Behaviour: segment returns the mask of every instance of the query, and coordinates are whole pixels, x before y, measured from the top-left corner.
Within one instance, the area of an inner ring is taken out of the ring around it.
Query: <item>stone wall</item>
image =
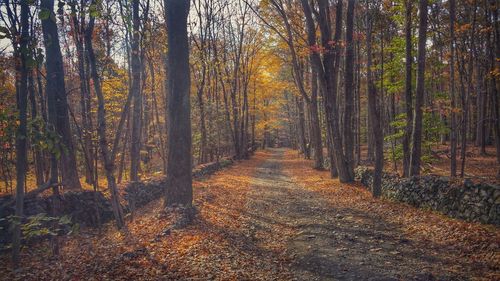
[[[110,202],[101,192],[94,193],[93,191],[82,191],[78,192],[66,192],[61,197],[59,212],[60,216],[70,215],[73,223],[77,223],[82,226],[95,227],[98,225],[98,213],[101,224],[107,222],[114,218]],[[166,178],[161,178],[142,182],[136,182],[130,183],[125,187],[123,197],[123,206],[125,213],[142,207],[152,201],[163,197]],[[11,195],[0,197],[0,249],[10,241],[9,222],[7,218],[14,213],[14,201]],[[51,209],[53,196],[33,196],[25,199],[24,206],[25,217],[43,213],[51,215]],[[193,171],[193,178],[201,178],[212,174],[232,164],[233,160],[229,158],[224,158],[217,162],[209,163],[197,166]]]
[[[130,210],[134,210],[143,206],[156,199],[164,197],[164,188],[166,185],[166,178],[164,178],[149,180],[150,181],[132,182],[125,187],[125,192],[124,197]],[[193,170],[193,178],[201,178],[212,174],[219,170],[229,166],[233,163],[233,160],[229,158],[224,158],[217,162],[215,162],[199,165]]]
[[[382,181],[382,196],[388,199],[403,202],[419,208],[423,208],[433,210],[442,213],[451,217],[473,222],[478,222],[500,226],[500,186],[493,185],[482,183],[475,184],[469,180],[465,180],[460,183],[453,182],[447,177],[433,175],[429,175],[407,178],[401,178],[395,174],[384,173]],[[356,178],[366,187],[371,187],[373,176],[373,170],[366,167],[358,167],[355,172]]]
[[[113,215],[109,201],[101,192],[84,191],[78,192],[69,192],[62,194],[59,198],[59,208],[58,212],[61,216],[70,215],[73,221],[82,226],[86,226],[93,227],[98,225],[98,220],[105,222],[112,219]],[[9,222],[8,217],[15,214],[11,196],[5,196],[0,198],[0,249],[10,240]],[[24,215],[27,217],[43,213],[50,215],[52,210],[54,196],[39,196],[37,197],[29,197],[25,199],[24,206]]]

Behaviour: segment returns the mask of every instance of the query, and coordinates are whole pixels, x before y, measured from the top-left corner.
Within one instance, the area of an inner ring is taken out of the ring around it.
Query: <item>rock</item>
[[[139,249],[121,254],[121,258],[126,259],[135,259],[141,256],[146,255],[148,251],[147,250],[146,248],[139,248]]]
[[[160,234],[160,236],[169,236],[171,233],[171,229],[169,228],[167,228],[163,230]]]
[[[461,184],[456,184],[447,177],[432,175],[419,176],[408,178],[399,178],[396,174],[384,173],[382,183],[382,197],[392,200],[404,202],[419,208],[423,208],[440,212],[451,217],[484,223],[500,225],[500,216],[499,212],[500,198],[500,186],[496,186],[487,184],[475,184],[469,179],[464,180]],[[357,167],[355,170],[355,178],[360,181],[366,187],[370,187],[372,182],[373,175],[373,171],[366,167]]]

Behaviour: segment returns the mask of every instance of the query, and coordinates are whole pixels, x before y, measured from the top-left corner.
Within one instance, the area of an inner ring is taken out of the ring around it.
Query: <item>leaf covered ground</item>
[[[23,267],[16,273],[11,272],[8,256],[1,256],[0,279],[7,280],[270,280],[377,280],[390,278],[399,279],[432,280],[430,278],[492,280],[500,280],[500,230],[494,227],[457,221],[425,210],[419,210],[404,204],[372,199],[368,191],[356,184],[342,184],[328,177],[328,172],[311,170],[311,162],[300,159],[293,150],[279,150],[258,151],[250,160],[241,162],[206,179],[195,182],[195,204],[197,213],[193,222],[186,227],[177,228],[173,225],[178,219],[174,213],[164,213],[161,200],[153,202],[137,212],[127,231],[118,232],[112,224],[105,227],[100,235],[95,231],[84,230],[75,236],[66,238],[58,258],[51,257],[48,244],[37,245],[23,251]]]

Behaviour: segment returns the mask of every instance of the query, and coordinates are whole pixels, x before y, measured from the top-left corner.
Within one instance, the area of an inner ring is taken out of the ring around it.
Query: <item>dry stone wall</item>
[[[474,184],[471,180],[465,180],[460,183],[453,182],[447,177],[433,175],[429,175],[407,178],[401,178],[395,174],[384,173],[382,181],[382,196],[388,199],[403,202],[419,208],[425,208],[439,212],[454,218],[462,219],[468,221],[500,226],[500,186],[481,183]],[[356,178],[366,187],[370,187],[373,179],[373,170],[363,166],[355,169]]]

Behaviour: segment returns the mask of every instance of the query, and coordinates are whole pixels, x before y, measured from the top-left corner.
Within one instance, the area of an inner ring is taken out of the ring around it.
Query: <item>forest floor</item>
[[[296,150],[272,149],[258,152],[250,160],[240,162],[205,179],[194,182],[196,215],[192,224],[182,228],[174,227],[177,216],[162,214],[162,201],[157,200],[138,211],[133,221],[129,222],[127,231],[117,231],[111,223],[100,234],[86,230],[64,240],[59,258],[50,258],[48,243],[22,251],[23,267],[15,274],[11,272],[7,256],[0,257],[0,280],[45,280],[500,280],[500,229],[492,226],[464,222],[399,203],[372,198],[369,192],[358,184],[340,184],[336,179],[329,179],[328,172],[310,169],[312,162],[298,158]]]
[[[471,180],[476,183],[481,182],[500,185],[500,179],[497,175],[499,167],[496,157],[496,148],[493,146],[486,146],[486,154],[481,154],[479,147],[469,144],[466,149],[466,159],[464,169],[464,177]],[[422,174],[435,174],[445,176],[450,176],[451,155],[449,150],[450,144],[433,145],[430,160],[422,164]],[[402,161],[395,162],[389,159],[384,160],[385,165],[384,170],[391,173],[395,172],[402,176],[403,173],[402,168]],[[368,155],[368,147],[364,145],[361,148],[362,165],[372,166],[374,164],[367,161]],[[458,148],[457,157],[457,175],[460,175],[462,162],[460,148]],[[385,154],[388,159],[391,156],[391,150],[387,150]]]

